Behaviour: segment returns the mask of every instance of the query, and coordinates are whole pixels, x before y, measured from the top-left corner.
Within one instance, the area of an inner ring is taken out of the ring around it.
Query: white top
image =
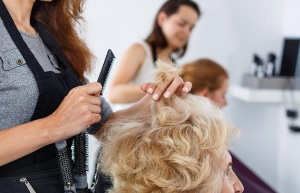
[[[137,84],[142,84],[150,81],[153,75],[154,71],[154,63],[151,50],[149,46],[145,41],[138,42],[143,48],[145,50],[146,56],[143,64],[139,71],[136,75],[134,79],[130,82],[132,83]]]
[[[133,84],[139,84],[141,85],[145,83],[150,81],[153,76],[154,72],[155,71],[153,58],[150,46],[144,41],[140,41],[136,43],[139,44],[144,48],[146,55],[144,62],[141,67],[140,69],[134,78],[130,83]],[[132,105],[134,103],[111,103],[111,105],[113,109],[113,111],[115,111],[126,108]]]

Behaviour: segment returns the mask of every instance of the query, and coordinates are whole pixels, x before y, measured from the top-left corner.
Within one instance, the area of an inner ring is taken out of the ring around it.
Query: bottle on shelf
[[[250,67],[250,74],[251,76],[255,76],[260,78],[264,77],[265,69],[264,70],[263,60],[256,54],[253,55],[253,60]]]
[[[276,59],[276,55],[274,53],[270,53],[269,52],[267,61],[266,65],[265,72],[266,77],[271,77],[275,75],[275,71]]]
[[[250,75],[252,76],[256,76],[257,70],[257,65],[258,57],[255,53],[253,56],[253,60],[250,66]]]
[[[256,76],[259,78],[263,78],[265,73],[264,70],[265,72],[264,65],[263,61],[259,58],[258,62],[257,63],[257,69]]]

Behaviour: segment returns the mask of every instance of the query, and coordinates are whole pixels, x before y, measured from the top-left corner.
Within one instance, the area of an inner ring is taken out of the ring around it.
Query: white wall
[[[286,2],[284,6],[284,18],[283,16],[284,22],[283,31],[285,36],[294,37],[299,37],[300,35],[300,25],[298,25],[300,22],[299,11],[300,5],[300,1],[296,0],[286,0]]]
[[[278,65],[280,61],[284,36],[300,37],[300,0],[255,0],[247,1],[233,0],[229,1],[213,0],[196,0],[200,6],[203,14],[193,32],[187,54],[180,62],[190,61],[202,57],[210,57],[225,66],[229,71],[232,85],[240,85],[243,74],[248,72],[253,54],[256,53],[265,58],[269,52],[273,52],[279,56]],[[290,132],[287,126],[287,121],[285,117],[285,106],[280,104],[245,103],[228,95],[229,105],[224,110],[241,130],[241,138],[232,151],[270,185],[277,189],[279,193],[294,192],[300,192],[300,184],[296,182],[300,177],[300,168],[295,164],[300,163],[300,158],[295,147],[299,147],[300,140],[298,135]],[[164,0],[153,0],[149,1],[131,0],[124,1],[116,0],[105,1],[95,0],[87,0],[85,15],[87,21],[86,41],[97,57],[98,61],[93,72],[88,75],[91,81],[96,80],[106,53],[107,49],[111,48],[117,57],[116,62],[128,46],[135,41],[146,37],[151,28],[155,13]],[[91,138],[91,154],[95,151],[96,141]],[[279,65],[276,70],[279,71]]]

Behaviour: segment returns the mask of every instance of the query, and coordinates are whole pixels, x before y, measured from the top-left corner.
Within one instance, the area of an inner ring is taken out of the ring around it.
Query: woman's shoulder
[[[151,49],[151,47],[146,41],[142,40],[140,41],[138,41],[132,44],[129,49],[130,49],[135,53],[139,53],[140,55],[144,55],[144,57],[148,57],[152,55],[151,52],[152,54]]]
[[[144,40],[139,40],[141,41],[137,41],[133,44],[137,45],[141,45],[139,46],[150,48],[150,45]]]
[[[147,43],[144,44],[140,42],[133,42],[135,43],[131,44],[125,52],[122,58],[123,60],[121,61],[126,61],[126,63],[137,64],[140,68],[146,61],[146,63],[149,62],[149,57],[151,60],[151,51],[149,47],[148,45],[147,47]]]
[[[139,41],[135,42],[129,47],[137,51],[145,51],[149,49],[150,49],[150,47],[148,43],[144,41]]]
[[[139,58],[140,57],[144,58],[147,54],[148,56],[148,50],[147,45],[146,45],[141,42],[136,42],[132,44],[128,47],[128,48],[126,52],[127,53],[126,55],[134,56]]]

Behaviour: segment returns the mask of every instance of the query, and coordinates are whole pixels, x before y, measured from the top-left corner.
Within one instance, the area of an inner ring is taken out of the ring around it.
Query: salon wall
[[[253,54],[257,53],[265,58],[269,52],[274,52],[280,57],[282,51],[283,37],[287,36],[300,37],[300,12],[300,2],[296,0],[255,0],[247,1],[233,0],[229,1],[213,0],[196,0],[199,4],[203,13],[192,34],[187,54],[179,63],[190,61],[202,57],[210,57],[225,66],[229,71],[231,79],[231,85],[241,85],[242,74],[248,73]],[[300,168],[295,164],[300,163],[300,158],[295,147],[300,147],[300,136],[289,131],[285,114],[286,104],[247,103],[231,96],[229,91],[228,97],[229,105],[223,110],[241,130],[241,136],[233,148],[234,153],[270,185],[281,193],[292,192],[300,192],[300,186],[297,182],[300,177]],[[87,0],[85,12],[87,30],[82,34],[97,58],[94,70],[87,75],[91,81],[95,81],[98,75],[107,50],[111,48],[117,57],[115,63],[129,45],[138,40],[145,38],[151,28],[155,13],[164,1],[160,0],[143,1],[137,0],[122,1],[118,0],[103,1],[97,0]],[[90,137],[90,161],[93,161],[97,142]],[[93,178],[90,172],[89,179]]]

